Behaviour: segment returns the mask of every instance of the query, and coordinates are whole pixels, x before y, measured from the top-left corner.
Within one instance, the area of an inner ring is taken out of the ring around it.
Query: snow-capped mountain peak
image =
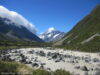
[[[50,42],[59,40],[60,39],[65,35],[65,33],[55,29],[55,28],[52,27],[50,28],[45,32],[39,35],[40,38],[46,42]]]

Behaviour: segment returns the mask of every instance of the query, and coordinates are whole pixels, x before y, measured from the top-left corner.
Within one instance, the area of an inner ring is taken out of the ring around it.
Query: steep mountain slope
[[[53,28],[49,28],[47,31],[39,35],[39,37],[45,41],[46,42],[54,42],[61,39],[65,34],[64,32],[61,32]]]
[[[93,52],[98,51],[100,51],[100,5],[98,5],[92,12],[77,24],[71,31],[67,33],[63,39],[55,43],[54,45],[59,45],[69,49],[74,49],[84,51],[95,51]]]
[[[42,41],[39,37],[35,35],[36,31],[36,29],[32,23],[31,23],[21,15],[18,13],[14,11],[12,11],[8,9],[3,6],[0,5],[0,44],[2,40],[3,42],[6,41],[19,41],[20,42],[25,41],[29,41],[42,42]]]
[[[0,40],[4,41],[2,40],[16,41],[33,41],[42,42],[42,40],[34,34],[27,29],[23,26],[18,27],[16,24],[17,23],[14,23],[10,20],[6,18],[1,18],[0,16]]]

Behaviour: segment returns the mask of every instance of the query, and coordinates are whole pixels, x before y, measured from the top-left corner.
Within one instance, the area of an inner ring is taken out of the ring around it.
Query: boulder
[[[58,53],[53,53],[52,58],[55,59],[61,54]]]
[[[98,58],[94,58],[93,61],[94,62],[99,62],[99,59]]]
[[[88,63],[91,61],[87,59],[86,58],[85,62]]]
[[[42,65],[39,67],[42,69],[44,69],[44,66]]]
[[[75,66],[76,69],[80,69],[80,66]]]
[[[22,58],[23,59],[19,61],[26,64],[27,62],[25,58]]]
[[[74,60],[70,60],[69,63],[75,63],[75,61]]]
[[[80,69],[84,71],[88,71],[88,68],[85,66],[81,66]]]
[[[46,63],[39,63],[42,65],[46,65]]]
[[[52,69],[48,68],[46,69],[50,71]]]
[[[34,62],[38,62],[38,60],[36,59],[34,59]]]
[[[34,54],[34,53],[33,49],[32,51],[28,51],[29,54]]]
[[[34,67],[38,67],[40,65],[37,63],[33,63],[32,66]]]
[[[48,58],[48,60],[52,60],[52,58]]]
[[[65,58],[71,58],[71,55],[64,55]]]
[[[47,54],[48,58],[50,56],[52,56],[52,54],[53,53],[49,52]]]
[[[56,60],[54,61],[56,62],[60,62],[60,60],[58,59]]]
[[[45,55],[44,51],[40,51],[39,54],[41,56],[45,56],[46,54]]]

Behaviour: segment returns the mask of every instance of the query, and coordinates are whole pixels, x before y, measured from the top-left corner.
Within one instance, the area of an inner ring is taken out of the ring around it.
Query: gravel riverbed
[[[7,50],[6,52],[2,52],[2,54],[0,56],[0,60],[9,61],[15,61],[20,62],[26,64],[31,67],[36,68],[42,68],[49,71],[54,71],[58,69],[63,69],[70,72],[71,74],[76,75],[100,75],[100,53],[91,53],[81,52],[68,50],[58,49],[48,48],[50,47],[46,48],[23,48],[19,49]]]

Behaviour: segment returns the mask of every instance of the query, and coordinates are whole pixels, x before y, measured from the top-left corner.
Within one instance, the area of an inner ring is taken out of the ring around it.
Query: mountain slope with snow
[[[42,42],[42,40],[35,34],[36,32],[36,28],[33,26],[35,25],[33,25],[27,20],[19,14],[13,11],[11,11],[6,8],[2,6],[0,6],[0,42],[3,41],[9,41],[7,40],[12,41],[31,41]]]
[[[53,42],[59,40],[63,37],[65,33],[63,32],[61,32],[57,30],[52,27],[53,28],[50,28],[45,32],[39,35],[40,38],[46,42]]]
[[[13,23],[17,24],[15,25],[19,27],[23,26],[33,33],[36,33],[36,29],[34,25],[26,19],[20,14],[14,11],[9,10],[3,6],[0,6],[0,17],[2,18],[6,18],[12,21],[10,22],[9,22],[6,23],[11,23],[12,22]]]

